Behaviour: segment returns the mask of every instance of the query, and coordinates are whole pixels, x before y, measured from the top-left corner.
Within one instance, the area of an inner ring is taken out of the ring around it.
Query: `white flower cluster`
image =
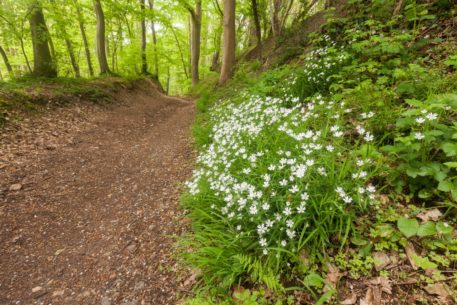
[[[331,82],[331,76],[335,68],[346,60],[345,52],[338,52],[339,54],[332,53],[336,46],[333,42],[331,42],[329,37],[325,37],[326,45],[325,47],[317,48],[312,51],[307,55],[304,67],[305,80],[309,82],[318,84],[327,83]]]
[[[306,230],[319,220],[320,213],[324,210],[344,215],[360,206],[367,206],[375,197],[375,189],[369,182],[373,165],[371,160],[357,154],[347,142],[351,141],[364,145],[373,140],[372,134],[360,126],[354,127],[346,117],[350,112],[344,102],[326,101],[318,95],[309,103],[302,103],[295,97],[285,94],[283,98],[263,97],[245,95],[243,103],[219,105],[213,112],[212,143],[197,157],[198,167],[187,185],[191,195],[207,202],[209,210],[227,224],[227,231],[231,230],[241,238],[247,238],[257,245],[259,252],[266,254],[273,249],[282,248],[295,249]]]
[[[421,109],[421,115],[420,115],[415,118],[415,122],[418,126],[420,129],[427,121],[432,122],[430,121],[435,121],[439,118],[437,113],[429,112],[427,110],[423,109],[422,111]],[[424,139],[425,137],[424,133],[417,131],[413,133],[413,138],[420,141]]]

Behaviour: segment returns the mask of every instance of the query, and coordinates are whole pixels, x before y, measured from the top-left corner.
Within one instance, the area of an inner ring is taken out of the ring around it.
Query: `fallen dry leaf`
[[[343,275],[335,265],[331,263],[328,263],[327,266],[327,270],[326,281],[332,288],[336,289],[337,284],[340,277]],[[324,290],[328,290],[326,289],[324,288]]]
[[[437,295],[441,300],[445,300],[449,298],[450,296],[450,289],[446,284],[442,283],[436,283],[434,284],[430,284],[425,287],[424,290],[431,295]]]
[[[409,241],[405,247],[405,251],[409,262],[414,270],[418,270],[418,267],[415,262],[413,258],[414,256],[418,256],[417,255],[414,248],[413,243],[412,245]]]
[[[373,289],[370,287],[369,287],[366,293],[365,298],[361,299],[360,300],[360,305],[373,305]]]
[[[382,291],[388,294],[391,294],[392,292],[392,288],[391,283],[389,279],[385,277],[380,276],[375,278],[374,278],[369,281],[370,284],[375,285],[380,287]]]
[[[357,295],[354,293],[351,294],[351,295],[346,298],[346,299],[341,302],[341,305],[352,305],[356,303],[357,299]]]
[[[442,214],[439,210],[435,208],[435,209],[428,210],[421,213],[417,215],[417,219],[418,218],[422,220],[422,222],[426,222],[430,220],[435,221],[437,221],[442,215]]]
[[[386,253],[376,251],[378,252],[373,252],[372,256],[373,254],[374,263],[376,271],[380,271],[382,270],[390,264],[391,264],[391,261],[389,257]]]

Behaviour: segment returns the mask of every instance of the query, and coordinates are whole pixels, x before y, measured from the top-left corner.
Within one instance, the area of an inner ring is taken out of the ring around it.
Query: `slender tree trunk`
[[[158,60],[157,38],[155,27],[154,16],[154,15],[151,21],[151,27],[153,42],[154,63],[154,74],[157,78],[159,77]],[[149,0],[149,7],[153,14],[154,14],[154,0]]]
[[[169,94],[170,82],[170,68],[168,65],[167,70],[167,75],[166,88],[166,92],[167,96]]]
[[[194,85],[198,84],[199,80],[199,65],[200,55],[201,29],[202,7],[201,0],[196,0],[195,10],[190,11],[191,15],[191,25],[192,23],[191,32],[191,72],[192,84]]]
[[[96,35],[97,39],[97,53],[99,64],[100,70],[100,74],[111,74],[108,64],[107,59],[106,53],[105,30],[105,22],[103,10],[101,5],[100,0],[94,0],[94,9],[96,14],[97,24],[97,31]]]
[[[13,72],[12,67],[10,63],[7,55],[5,51],[1,45],[0,48],[0,53],[3,59],[5,65],[10,76],[11,77],[13,77]]]
[[[42,8],[37,0],[36,0],[31,3],[30,10],[30,15],[29,19],[32,38],[34,61],[33,75],[43,77],[57,77],[57,72],[50,53],[49,44],[48,33]]]
[[[262,59],[262,37],[260,20],[259,16],[257,0],[251,0],[251,4],[253,19],[254,19],[255,31],[257,42],[257,47],[259,50],[260,59]]]
[[[223,13],[220,9],[218,2],[215,0],[217,10],[220,16],[220,22],[217,29],[215,31],[214,44],[215,50],[212,57],[212,61],[210,69],[212,71],[216,71],[218,67],[221,47],[221,40],[223,28]]]
[[[141,20],[140,24],[141,30],[141,74],[145,75],[148,74],[147,60],[146,51],[146,31],[145,10],[145,0],[140,0],[141,16]]]
[[[235,14],[236,0],[224,0],[224,21],[223,44],[223,56],[221,72],[219,83],[224,84],[232,75],[235,62],[236,38],[235,18]]]
[[[272,35],[275,37],[279,36],[281,31],[280,28],[279,14],[282,6],[282,0],[270,0],[270,18]]]
[[[77,0],[73,0],[76,8],[78,21],[81,35],[85,52],[88,67],[89,73],[90,76],[94,76],[94,72],[92,64],[91,55],[91,54],[86,34],[83,18],[82,12]]]
[[[187,79],[189,78],[189,74],[188,74],[186,66],[186,62],[184,58],[184,54],[178,38],[175,31],[174,30],[173,26],[170,27],[171,30],[177,45],[180,55],[182,63],[183,69],[184,72]]]
[[[65,41],[68,53],[69,53],[69,55],[72,67],[76,77],[78,78],[81,76],[80,73],[79,65],[78,64],[71,41],[65,33],[66,37],[65,36]]]
[[[22,53],[26,62],[26,66],[27,66],[29,72],[32,73],[33,71],[30,64],[28,57],[25,50],[24,43],[22,38],[18,39],[20,40],[20,44]]]
[[[78,63],[75,56],[73,47],[70,39],[67,33],[66,28],[61,19],[57,23],[58,30],[59,34],[63,36],[70,59],[71,64],[76,77],[79,78],[80,76],[80,71]],[[55,10],[57,8],[55,0],[50,0]]]

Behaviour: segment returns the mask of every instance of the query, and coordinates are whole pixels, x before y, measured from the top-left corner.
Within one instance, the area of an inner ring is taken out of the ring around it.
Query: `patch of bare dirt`
[[[173,250],[174,236],[181,234],[183,229],[179,222],[181,214],[178,208],[180,185],[190,174],[192,150],[189,141],[189,128],[194,116],[194,106],[192,102],[164,96],[145,80],[132,91],[120,91],[119,97],[124,103],[109,108],[81,103],[75,106],[56,110],[43,117],[30,119],[4,132],[0,140],[0,304],[130,304],[174,304],[179,285],[176,273],[176,258]]]

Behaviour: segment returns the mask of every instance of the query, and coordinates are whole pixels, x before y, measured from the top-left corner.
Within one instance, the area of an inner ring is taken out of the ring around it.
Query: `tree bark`
[[[145,10],[145,0],[140,0],[141,14],[141,20],[140,24],[141,30],[141,74],[145,75],[148,74],[147,60],[146,51],[146,31]]]
[[[79,78],[80,76],[80,71],[78,63],[75,56],[73,47],[70,39],[67,33],[66,28],[62,20],[57,20],[57,27],[60,35],[62,35],[65,41],[66,46],[70,59],[71,64],[76,77]],[[50,0],[51,4],[53,5],[54,9],[57,9],[56,1],[54,0]]]
[[[96,14],[97,24],[96,38],[97,42],[97,53],[99,64],[100,74],[111,74],[107,61],[106,53],[105,30],[105,22],[103,10],[101,5],[100,0],[94,0],[94,9]]]
[[[190,10],[192,27],[191,28],[191,72],[192,84],[194,85],[198,84],[199,80],[199,69],[200,51],[201,31],[201,27],[202,9],[201,0],[196,0],[196,5],[195,10]]]
[[[159,77],[158,60],[157,38],[155,28],[154,15],[151,21],[151,27],[153,42],[154,63],[154,74],[157,78]],[[154,14],[154,0],[149,0],[149,7],[153,14]]]
[[[50,53],[49,44],[48,33],[42,8],[37,0],[36,0],[31,3],[30,10],[30,15],[29,20],[32,38],[34,61],[33,75],[40,77],[57,77],[57,72]]]
[[[12,67],[10,63],[7,55],[5,51],[1,45],[0,48],[0,53],[3,59],[5,65],[10,76],[11,77],[13,77],[13,72]]]
[[[221,72],[219,83],[224,84],[232,75],[235,62],[236,39],[235,18],[235,14],[236,0],[224,0],[224,21],[223,44],[223,56]]]
[[[84,23],[82,12],[80,7],[78,4],[77,0],[73,0],[76,8],[78,21],[84,47],[87,62],[89,73],[90,76],[94,76],[94,72],[92,64],[90,48],[89,47],[86,34]]]
[[[260,59],[262,59],[262,38],[260,20],[258,10],[257,0],[251,0],[252,13],[254,21],[256,38],[257,40],[257,48],[259,49]]]
[[[181,45],[180,46],[179,40],[177,36],[175,31],[174,30],[173,26],[171,24],[170,28],[175,39],[180,55],[183,68],[184,73],[186,77],[187,80],[189,77],[186,66],[186,62],[184,58],[184,56]]]

